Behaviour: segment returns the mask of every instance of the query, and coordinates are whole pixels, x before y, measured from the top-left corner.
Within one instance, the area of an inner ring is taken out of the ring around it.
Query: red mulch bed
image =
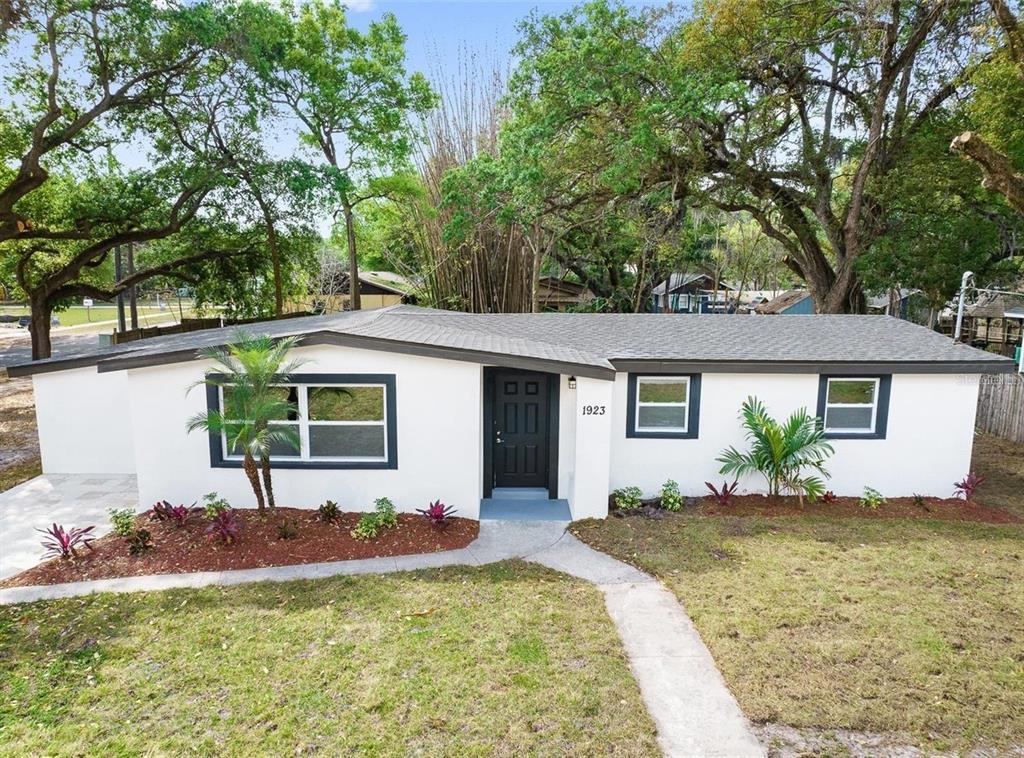
[[[383,530],[376,539],[360,542],[349,535],[362,513],[343,513],[333,524],[319,521],[315,510],[278,507],[275,514],[260,518],[254,509],[237,509],[243,523],[240,541],[230,546],[212,542],[204,532],[208,522],[199,513],[186,528],[178,528],[168,522],[150,521],[144,513],[136,517],[136,527],[149,529],[155,546],[142,555],[131,556],[123,539],[111,533],[93,542],[94,551],[83,550],[79,559],[52,559],[0,582],[0,587],[42,585],[140,575],[243,569],[447,551],[464,547],[478,536],[478,521],[455,517],[444,530],[436,528],[420,515],[400,513],[398,526]],[[298,536],[292,539],[278,539],[278,524],[286,520],[297,521]]]
[[[1024,520],[1008,512],[972,501],[926,497],[923,506],[915,505],[913,497],[889,498],[876,510],[861,506],[857,497],[839,497],[833,503],[816,502],[812,504],[807,502],[801,508],[798,497],[792,496],[770,497],[762,495],[743,495],[734,497],[728,506],[719,505],[712,497],[705,497],[700,504],[701,513],[710,516],[821,516],[845,518],[922,519],[1000,524],[1020,523]]]

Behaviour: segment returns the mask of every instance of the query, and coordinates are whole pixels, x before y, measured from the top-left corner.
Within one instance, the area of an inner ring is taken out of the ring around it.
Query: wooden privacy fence
[[[1024,442],[1024,374],[996,374],[981,376],[976,424],[979,429],[1017,442]]]

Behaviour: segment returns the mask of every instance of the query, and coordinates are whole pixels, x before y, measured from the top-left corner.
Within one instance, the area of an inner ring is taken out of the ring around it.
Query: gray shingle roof
[[[533,314],[474,314],[434,310],[404,305],[381,309],[299,318],[165,336],[94,351],[10,368],[13,375],[98,363],[102,371],[192,359],[198,348],[227,344],[239,330],[277,337],[302,336],[308,343],[333,342],[380,349],[431,354],[510,365],[518,361],[537,368],[550,363],[551,370],[579,368],[581,374],[606,375],[630,362],[686,362],[712,370],[709,364],[752,365],[775,371],[810,364],[901,364],[907,372],[915,368],[950,371],[1012,371],[1014,362],[961,344],[921,326],[884,316],[838,315],[798,315],[778,317],[739,315],[537,313]]]

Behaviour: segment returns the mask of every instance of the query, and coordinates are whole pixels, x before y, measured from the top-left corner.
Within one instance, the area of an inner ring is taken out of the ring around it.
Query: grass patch
[[[483,568],[453,568],[377,577],[352,577],[239,587],[97,596],[0,608],[0,754],[294,754],[319,750],[329,754],[422,755],[656,755],[655,733],[598,590],[584,583],[529,564],[511,562]]]
[[[681,599],[746,714],[757,721],[879,732],[908,731],[929,746],[962,748],[977,744],[1014,745],[1024,733],[1024,528],[924,521],[809,518],[714,518],[682,513],[659,521],[635,518],[580,523],[574,530],[587,542],[657,575]]]
[[[0,492],[6,491],[41,474],[41,461],[38,457],[12,465],[0,470]]]

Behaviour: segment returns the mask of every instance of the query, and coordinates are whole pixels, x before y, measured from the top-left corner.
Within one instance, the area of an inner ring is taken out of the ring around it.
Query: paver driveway
[[[44,551],[40,544],[42,536],[36,529],[45,528],[55,522],[67,528],[95,525],[94,533],[98,536],[110,530],[108,511],[112,508],[138,508],[138,498],[136,476],[127,474],[62,474],[58,475],[42,475],[0,494],[0,579],[13,575],[38,563],[43,557]]]

